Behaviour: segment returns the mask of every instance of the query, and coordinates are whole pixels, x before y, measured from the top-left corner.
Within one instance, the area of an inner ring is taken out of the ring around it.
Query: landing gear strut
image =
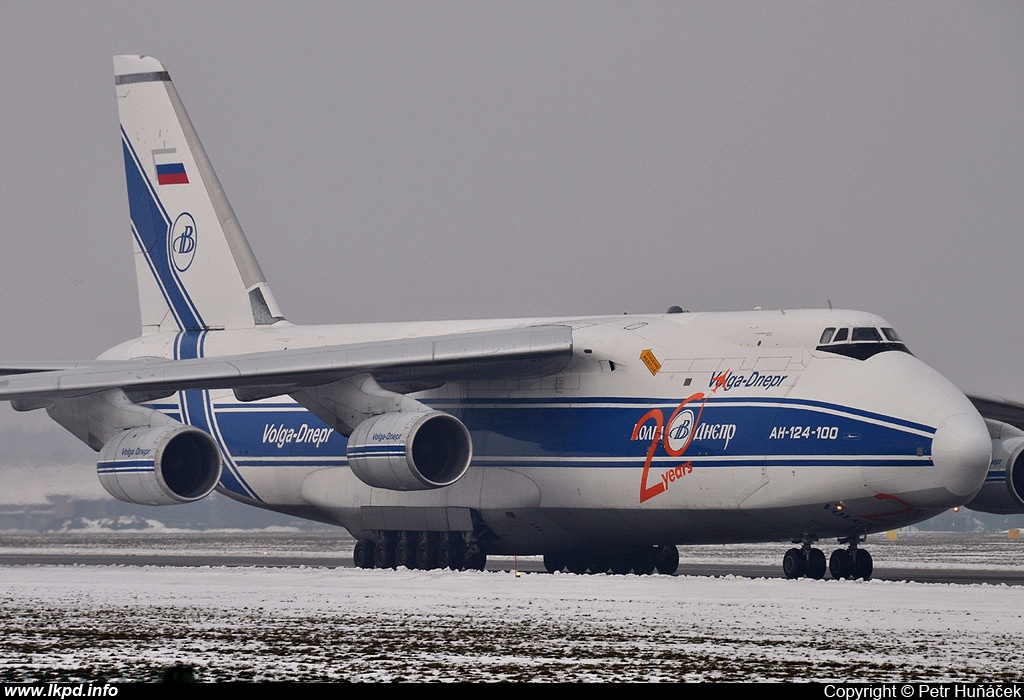
[[[813,540],[805,539],[801,548],[790,548],[783,557],[783,572],[787,579],[793,579],[805,576],[812,579],[823,579],[826,569],[826,559],[822,550],[812,547]]]

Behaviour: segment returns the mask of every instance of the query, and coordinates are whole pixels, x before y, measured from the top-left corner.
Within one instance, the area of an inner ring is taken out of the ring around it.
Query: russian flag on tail
[[[175,163],[173,164],[158,165],[157,170],[158,182],[160,185],[173,184],[187,184],[189,181],[183,163]]]
[[[167,149],[157,149],[152,151],[153,158],[156,169],[158,185],[181,184],[188,184],[189,180],[184,165],[177,156],[176,149],[169,148]]]

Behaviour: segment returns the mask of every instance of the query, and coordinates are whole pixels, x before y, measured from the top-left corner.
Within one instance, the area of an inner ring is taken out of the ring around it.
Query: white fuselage
[[[346,439],[286,395],[243,403],[229,391],[184,391],[148,405],[214,435],[226,459],[219,491],[247,503],[342,525],[357,537],[376,530],[425,530],[480,519],[494,536],[490,551],[526,554],[571,547],[701,543],[841,537],[891,529],[918,522],[967,501],[980,487],[988,464],[975,454],[989,439],[981,418],[959,390],[908,352],[883,351],[861,360],[816,348],[825,327],[886,327],[882,318],[859,312],[825,310],[633,315],[569,319],[531,319],[300,327],[286,323],[250,330],[147,335],[112,349],[104,359],[213,356],[553,324],[573,327],[573,358],[564,370],[547,376],[458,381],[412,395],[416,400],[461,419],[472,435],[473,457],[468,473],[452,486],[409,493],[366,486],[347,468]],[[950,420],[958,430],[954,439],[940,428]]]

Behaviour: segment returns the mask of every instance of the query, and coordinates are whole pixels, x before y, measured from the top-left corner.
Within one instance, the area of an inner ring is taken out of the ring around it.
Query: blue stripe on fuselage
[[[827,403],[790,400],[708,400],[696,429],[698,433],[682,456],[668,456],[659,440],[654,463],[687,460],[700,467],[793,466],[866,467],[931,465],[931,441],[935,430],[921,424]],[[667,401],[604,398],[575,401],[539,399],[423,401],[458,416],[472,432],[475,466],[635,468],[642,465],[654,435],[652,426],[642,439],[632,440],[635,423],[652,407],[661,407],[667,418],[676,404]],[[322,432],[326,424],[296,404],[286,402],[222,403],[209,407],[207,398],[192,398],[205,392],[184,392],[183,405],[191,422],[199,417],[202,428],[211,431],[233,459],[231,489],[249,494],[236,467],[263,468],[278,466],[330,467],[347,465],[345,438],[333,431]]]

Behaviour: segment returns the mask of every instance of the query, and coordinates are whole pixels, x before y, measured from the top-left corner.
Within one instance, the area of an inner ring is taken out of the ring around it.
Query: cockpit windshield
[[[846,328],[829,327],[824,329],[820,337],[817,350],[835,353],[857,359],[864,360],[882,352],[895,351],[911,353],[893,328],[858,327]]]

